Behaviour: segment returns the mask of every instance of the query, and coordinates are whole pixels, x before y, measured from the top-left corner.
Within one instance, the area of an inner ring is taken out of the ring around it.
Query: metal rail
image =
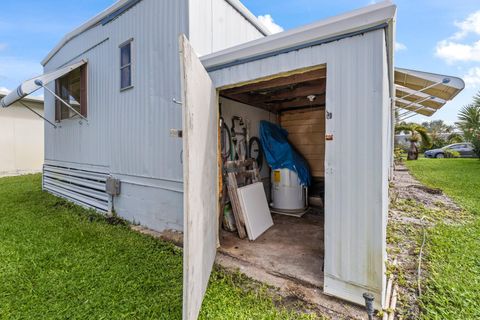
[[[69,104],[54,92],[44,85],[42,81],[40,80],[36,80],[35,83],[36,84],[39,86],[40,86],[49,92],[56,98],[64,105],[88,123],[88,119],[85,117]]]
[[[37,112],[33,109],[24,103],[22,100],[17,101],[29,110],[45,121],[49,123],[51,125],[56,129],[57,129],[57,126],[53,123],[47,119],[39,113]]]

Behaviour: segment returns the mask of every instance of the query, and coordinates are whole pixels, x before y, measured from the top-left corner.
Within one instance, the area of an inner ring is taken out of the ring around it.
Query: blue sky
[[[467,88],[456,99],[434,115],[431,119],[442,119],[450,123],[454,123],[459,108],[470,102],[473,95],[480,90],[480,0],[424,0],[420,1],[398,0],[397,35],[398,49],[396,53],[396,66],[462,77],[467,81]],[[42,72],[40,62],[64,35],[80,24],[115,2],[114,0],[88,0],[76,1],[54,0],[2,0],[2,12],[0,20],[0,87],[11,89],[15,88],[19,82]],[[370,4],[370,0],[244,0],[242,1],[256,16],[264,16],[264,21],[271,22],[270,15],[274,23],[286,30]],[[416,117],[411,120],[422,121],[424,117]]]

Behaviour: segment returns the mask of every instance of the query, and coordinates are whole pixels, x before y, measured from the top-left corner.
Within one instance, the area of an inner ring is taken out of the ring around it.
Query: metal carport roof
[[[449,101],[450,101],[464,89],[465,83],[461,78],[450,76],[419,71],[401,68],[395,68],[396,105],[397,109],[402,109],[405,111],[399,114],[400,120],[404,120],[417,114],[427,116],[431,116]]]

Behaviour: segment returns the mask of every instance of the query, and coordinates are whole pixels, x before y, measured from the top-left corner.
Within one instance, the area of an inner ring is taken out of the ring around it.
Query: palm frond
[[[415,132],[419,134],[421,138],[423,148],[429,148],[432,146],[432,142],[430,136],[425,128],[419,125],[418,125],[414,127]]]

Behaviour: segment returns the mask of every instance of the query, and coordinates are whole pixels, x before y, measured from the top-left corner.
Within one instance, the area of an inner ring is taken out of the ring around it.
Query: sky
[[[395,66],[461,77],[467,82],[465,90],[430,118],[418,116],[410,119],[417,122],[441,119],[452,125],[456,120],[458,111],[461,107],[470,103],[474,95],[480,91],[480,0],[474,0],[398,0],[393,2],[398,6]],[[115,2],[114,0],[88,0],[76,1],[54,0],[2,0],[2,11],[0,17],[0,89],[15,89],[21,81],[42,73],[40,62],[64,35]],[[310,23],[374,3],[369,0],[243,0],[241,1],[274,32],[290,29]],[[176,1],[174,0],[156,0],[160,1]]]

